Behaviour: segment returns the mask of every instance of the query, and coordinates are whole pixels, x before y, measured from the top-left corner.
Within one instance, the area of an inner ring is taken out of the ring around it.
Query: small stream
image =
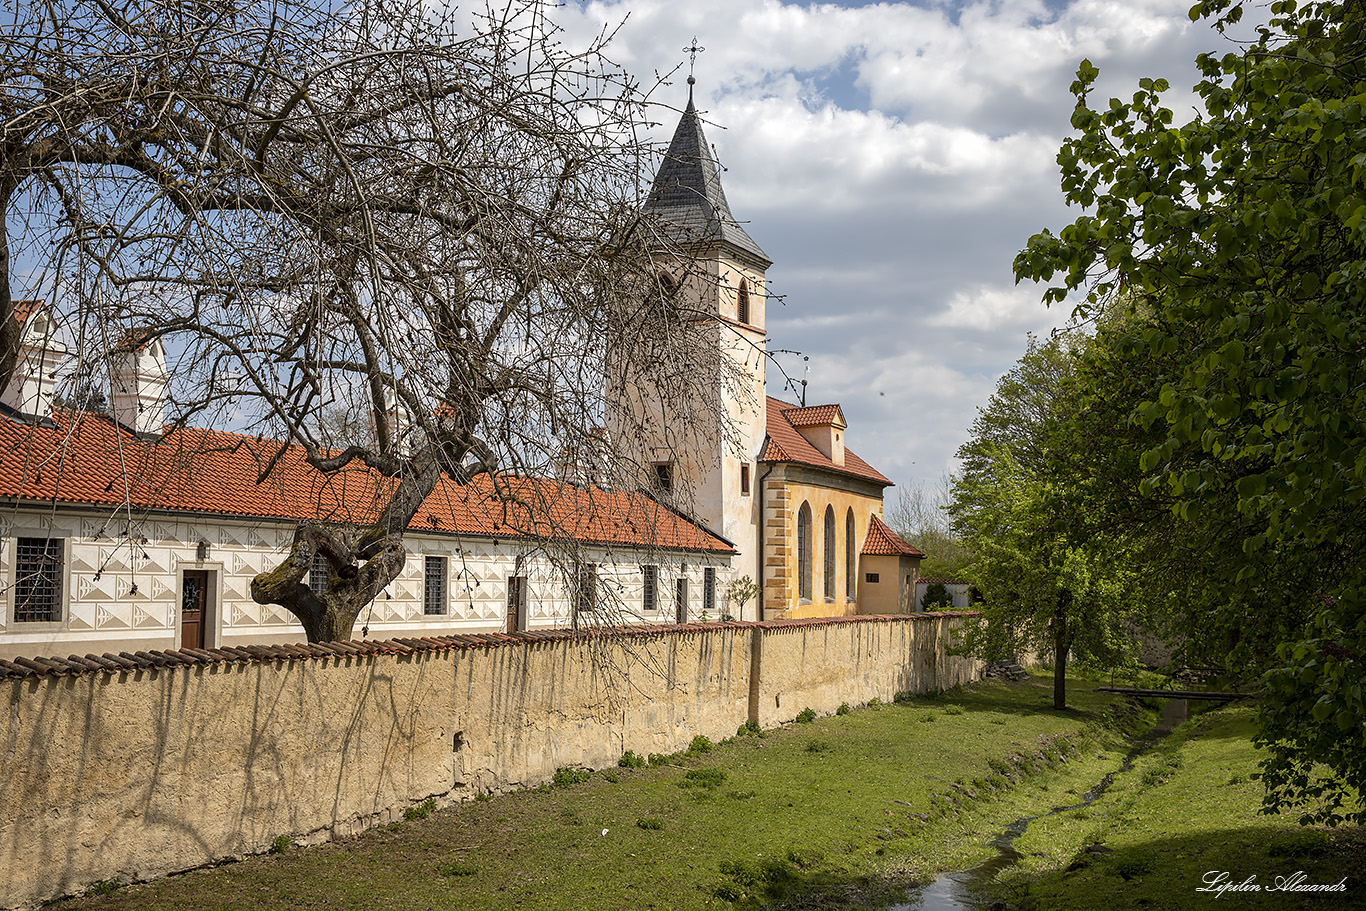
[[[1022,856],[1014,847],[1015,840],[1036,820],[1086,807],[1103,795],[1116,776],[1129,770],[1136,758],[1151,748],[1187,718],[1187,702],[1183,699],[1169,699],[1158,722],[1127,754],[1119,768],[1107,774],[1075,804],[1054,808],[1046,812],[1014,821],[989,843],[998,851],[996,856],[971,869],[943,874],[933,881],[910,892],[906,902],[894,905],[890,911],[980,911],[982,906],[973,893],[976,885],[991,880],[1003,870],[1018,862]]]

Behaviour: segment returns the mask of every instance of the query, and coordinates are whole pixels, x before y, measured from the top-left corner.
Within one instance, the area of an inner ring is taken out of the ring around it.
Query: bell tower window
[[[747,281],[741,278],[738,291],[737,312],[737,320],[742,323],[749,324],[751,320],[750,317],[750,299]]]

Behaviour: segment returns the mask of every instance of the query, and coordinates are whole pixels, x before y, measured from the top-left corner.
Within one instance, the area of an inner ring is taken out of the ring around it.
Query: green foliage
[[[808,706],[802,710],[796,717],[796,722],[804,724],[809,723],[815,720],[816,716],[816,712]]]
[[[639,754],[632,750],[626,750],[618,761],[618,766],[624,768],[640,768],[646,765],[646,759]]]
[[[1099,433],[1074,441],[1088,453],[1115,454],[1108,462],[1133,482],[1099,498],[1109,519],[1163,543],[1176,570],[1157,574],[1161,599],[1187,601],[1182,620],[1191,648],[1265,673],[1260,723],[1267,812],[1300,811],[1302,822],[1366,822],[1366,610],[1366,574],[1360,516],[1366,500],[1366,312],[1366,92],[1362,48],[1366,11],[1358,4],[1280,3],[1256,41],[1232,53],[1199,55],[1201,115],[1180,126],[1161,102],[1165,80],[1143,79],[1132,98],[1091,106],[1098,70],[1085,60],[1076,72],[1073,135],[1059,152],[1064,194],[1085,213],[1058,234],[1042,232],[1015,259],[1016,278],[1053,281],[1044,300],[1059,303],[1084,290],[1080,313],[1103,322],[1086,411],[1105,420],[1079,423]],[[1237,19],[1243,4],[1208,0],[1192,12]],[[1153,504],[1166,510],[1161,520],[1150,517]]]
[[[957,452],[964,468],[955,484],[951,511],[957,531],[971,543],[977,559],[967,574],[986,598],[980,607],[986,622],[969,627],[963,650],[991,661],[1024,652],[1048,653],[1063,670],[1069,658],[1112,667],[1125,661],[1128,641],[1123,628],[1133,609],[1135,575],[1129,557],[1130,543],[1124,536],[1091,520],[1091,514],[1076,504],[1090,478],[1075,465],[1076,442],[1068,421],[1078,407],[1077,365],[1086,347],[1083,339],[1062,336],[1043,343],[1031,339],[1025,355],[1000,381],[996,391],[971,427],[972,439]],[[1053,706],[1063,708],[1066,696],[1058,674]]]
[[[652,767],[662,766],[670,764],[672,757],[668,754],[652,753],[648,755],[648,764]]]
[[[709,738],[703,735],[698,735],[693,738],[687,751],[689,754],[703,754],[712,752],[713,748],[713,743]]]
[[[444,876],[455,877],[465,877],[475,875],[478,871],[478,867],[463,862],[456,861],[440,864],[437,868],[437,872]]]
[[[962,706],[954,704],[950,704],[943,707],[944,715],[955,716],[964,714],[964,710]]]
[[[89,896],[99,896],[111,894],[119,889],[122,885],[118,879],[109,879],[94,883],[85,890],[84,895]]]
[[[827,741],[821,740],[813,740],[808,742],[805,748],[806,752],[813,753],[822,753],[829,752],[834,749],[833,745]]]
[[[893,703],[900,705],[914,702],[916,698],[916,694],[910,691],[899,691],[893,695]]]
[[[427,818],[435,808],[435,804],[433,799],[429,798],[419,804],[405,809],[403,818],[407,821],[413,821]],[[276,839],[275,845],[278,846],[282,837]]]
[[[690,769],[685,773],[683,781],[679,782],[679,786],[686,788],[696,787],[712,789],[720,786],[726,780],[726,774],[724,770],[717,768]]]
[[[751,719],[746,722],[737,729],[737,737],[749,736],[751,735],[763,737],[764,733],[762,729],[756,721]]]
[[[637,827],[644,830],[650,830],[655,831],[664,829],[664,824],[662,820],[652,817],[638,818],[636,822]]]
[[[952,596],[947,587],[941,582],[936,581],[927,586],[925,594],[921,600],[921,606],[925,611],[943,610],[952,606]]]
[[[282,834],[276,837],[272,842],[269,853],[274,854],[283,854],[292,846],[292,840],[290,836]]]
[[[574,767],[560,767],[554,774],[551,782],[554,787],[563,788],[576,784],[587,782],[593,775],[593,770]]]
[[[732,581],[725,590],[726,601],[734,610],[734,614],[741,614],[746,603],[757,598],[762,593],[759,586],[750,576],[746,575]]]
[[[838,716],[842,716],[850,714],[851,708],[847,702],[840,704],[835,713]]]

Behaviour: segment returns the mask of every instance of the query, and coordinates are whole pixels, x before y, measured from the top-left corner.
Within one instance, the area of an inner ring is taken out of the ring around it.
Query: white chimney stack
[[[165,393],[167,381],[165,348],[160,338],[149,338],[145,332],[131,331],[113,349],[111,363],[111,409],[115,421],[141,436],[157,435],[163,431]]]
[[[14,374],[0,396],[0,402],[24,415],[44,419],[51,417],[57,369],[69,352],[56,336],[50,308],[42,301],[13,301],[13,315],[20,328],[20,339],[18,357]]]

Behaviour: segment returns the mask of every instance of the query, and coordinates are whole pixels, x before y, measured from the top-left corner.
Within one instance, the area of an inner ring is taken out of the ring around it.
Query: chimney
[[[111,410],[115,421],[140,436],[153,436],[162,433],[164,422],[164,400],[167,381],[165,349],[160,337],[152,337],[145,331],[134,330],[127,333],[111,350]]]
[[[14,374],[0,396],[0,402],[24,415],[40,419],[51,418],[56,370],[69,352],[56,336],[51,310],[42,300],[13,301],[12,307],[13,317],[20,327],[19,351]]]

